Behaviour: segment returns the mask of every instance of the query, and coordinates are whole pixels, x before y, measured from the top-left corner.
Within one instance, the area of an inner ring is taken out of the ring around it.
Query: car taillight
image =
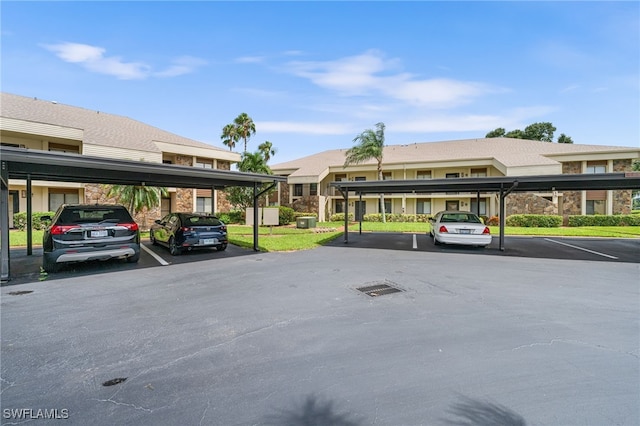
[[[439,229],[439,232],[442,233],[446,233],[448,232],[447,228],[443,225],[441,225]]]
[[[53,235],[60,235],[65,233],[71,230],[79,227],[75,225],[55,225],[51,227],[50,232]]]
[[[489,227],[485,227],[483,231],[483,234],[490,234],[490,230]]]
[[[118,226],[121,226],[126,228],[130,231],[136,231],[140,228],[138,228],[138,224],[134,222],[135,223],[119,223]]]
[[[181,231],[184,232],[191,232],[192,230],[192,228],[188,227],[183,227],[185,226],[181,227]]]
[[[226,231],[225,232],[227,231],[227,227],[223,225],[223,226],[220,227],[221,232],[222,231]]]

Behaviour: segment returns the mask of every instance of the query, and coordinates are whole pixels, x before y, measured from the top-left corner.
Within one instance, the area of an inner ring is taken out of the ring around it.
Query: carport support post
[[[253,193],[253,243],[254,241],[253,247],[254,251],[258,251],[258,195],[257,182],[254,182]]]
[[[504,191],[502,183],[500,186],[499,199],[499,247],[500,251],[504,251],[504,236],[505,216],[504,218],[505,212],[505,198]]]
[[[26,181],[26,191],[27,195],[26,202],[27,224],[26,222],[27,230],[27,255],[33,255],[32,228],[32,182],[31,175],[28,173]]]
[[[362,223],[363,217],[362,212],[361,210],[356,213],[359,215],[359,235],[363,234],[362,233]],[[360,191],[359,196],[359,209],[362,209],[362,194]]]
[[[9,281],[10,277],[9,238],[9,220],[8,216],[9,208],[9,191],[8,168],[8,162],[2,161],[0,165],[0,248],[0,280],[3,282]]]

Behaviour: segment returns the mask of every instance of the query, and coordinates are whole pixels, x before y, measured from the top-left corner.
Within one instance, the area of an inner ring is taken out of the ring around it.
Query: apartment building
[[[405,180],[507,176],[523,176],[577,173],[605,173],[631,171],[633,161],[640,158],[640,148],[553,143],[509,138],[481,138],[473,139],[385,146],[382,167],[384,179]],[[375,159],[366,163],[344,167],[346,149],[326,151],[272,166],[274,174],[287,176],[287,183],[281,185],[271,202],[292,207],[296,210],[317,213],[320,221],[329,219],[331,214],[345,212],[343,195],[329,186],[329,182],[347,180],[378,180]],[[536,193],[512,193],[507,197],[506,215],[521,213],[571,215],[592,214],[623,214],[631,212],[632,187],[628,190],[575,191]],[[499,199],[496,193],[422,193],[414,192],[404,194],[385,194],[384,199],[386,213],[433,214],[444,209],[456,209],[478,211],[485,216],[498,215]],[[348,210],[356,215],[381,212],[379,195],[371,194],[358,199],[350,198]]]
[[[126,117],[7,93],[0,93],[0,143],[6,146],[71,153],[92,156],[230,170],[232,164],[241,160],[239,154],[180,136]],[[115,202],[114,197],[107,197],[109,187],[104,185],[57,182],[32,181],[32,201],[33,211],[55,211],[62,203],[90,203]],[[167,188],[168,196],[162,198],[160,206],[140,214],[135,218],[142,226],[146,226],[170,211],[195,211],[199,212],[228,211],[229,207],[222,192],[217,191],[185,188]],[[9,194],[10,222],[14,213],[26,210],[27,197],[25,181],[9,180]]]

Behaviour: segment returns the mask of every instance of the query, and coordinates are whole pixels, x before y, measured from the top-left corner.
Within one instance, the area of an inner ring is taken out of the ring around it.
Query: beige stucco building
[[[2,92],[0,100],[0,141],[2,145],[32,149],[72,153],[92,156],[230,170],[232,164],[240,160],[239,154],[180,136],[126,117]],[[32,181],[32,207],[34,212],[55,211],[61,203],[79,203],[116,202],[114,198],[107,198],[108,187],[102,185],[56,182]],[[161,199],[161,206],[137,215],[136,220],[145,227],[169,211],[227,211],[228,207],[223,194],[217,191],[182,188],[167,188],[169,196]],[[9,196],[10,222],[13,213],[26,210],[26,181],[9,180]]]
[[[553,143],[509,138],[481,138],[473,139],[385,146],[382,166],[385,179],[403,180],[478,177],[548,175],[574,173],[611,173],[631,170],[633,161],[640,158],[640,148]],[[272,202],[293,207],[297,211],[316,212],[320,221],[328,220],[331,214],[345,212],[344,197],[328,184],[333,181],[350,180],[378,180],[375,159],[363,164],[344,167],[346,148],[322,152],[295,160],[271,166],[275,174],[287,176],[287,184],[282,184],[277,195],[272,198]],[[620,191],[583,191],[536,193],[513,193],[508,196],[506,214],[526,213],[572,215],[629,213],[631,209],[631,189]],[[477,193],[406,193],[408,194],[385,194],[385,209],[387,213],[432,214],[445,209],[479,210],[480,214],[486,216],[497,215],[499,210],[498,194],[486,193]],[[364,195],[362,201],[350,199],[349,212],[381,213],[379,195]]]

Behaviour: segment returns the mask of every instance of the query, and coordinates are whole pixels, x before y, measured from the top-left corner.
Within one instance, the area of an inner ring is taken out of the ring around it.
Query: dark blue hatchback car
[[[201,248],[210,248],[214,247],[220,251],[226,250],[228,242],[226,225],[215,216],[195,213],[170,213],[161,219],[155,221],[150,230],[150,239],[153,244],[159,244],[168,247],[171,255],[179,255],[185,250],[191,250]]]

